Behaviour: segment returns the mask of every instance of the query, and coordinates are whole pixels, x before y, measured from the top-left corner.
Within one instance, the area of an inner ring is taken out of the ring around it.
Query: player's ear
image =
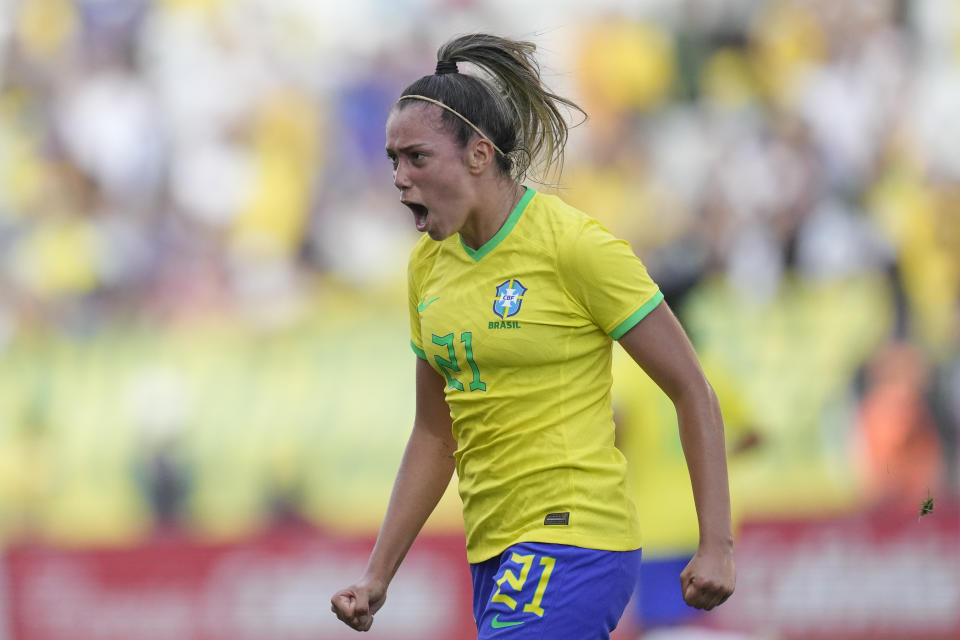
[[[482,174],[486,169],[495,159],[495,150],[492,143],[485,138],[477,136],[472,139],[468,146],[468,152],[467,165],[471,174],[476,175]]]

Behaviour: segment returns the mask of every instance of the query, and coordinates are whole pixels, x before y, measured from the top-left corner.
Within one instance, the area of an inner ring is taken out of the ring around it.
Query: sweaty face
[[[441,119],[442,109],[429,103],[405,105],[402,109],[395,107],[388,118],[386,126],[386,152],[393,164],[394,185],[400,190],[400,199],[413,213],[414,223],[418,231],[426,232],[435,240],[441,240],[459,231],[468,219],[472,198],[472,183],[466,161],[466,151],[457,144],[452,134],[443,128]]]

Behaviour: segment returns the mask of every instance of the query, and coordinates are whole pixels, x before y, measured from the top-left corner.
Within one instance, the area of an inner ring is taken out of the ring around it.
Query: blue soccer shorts
[[[564,545],[540,543],[518,543],[508,548],[501,554],[484,562],[471,565],[474,592],[473,605],[479,640],[509,639],[514,640],[597,640],[609,638],[609,633],[616,627],[637,583],[640,567],[641,551],[604,551]]]

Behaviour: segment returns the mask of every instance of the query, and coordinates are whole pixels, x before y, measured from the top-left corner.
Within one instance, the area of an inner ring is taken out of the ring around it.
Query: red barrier
[[[745,526],[737,542],[738,581],[734,596],[708,618],[710,624],[759,634],[763,637],[811,640],[908,639],[943,640],[960,638],[960,508],[956,505],[938,505],[934,513],[919,518],[919,501],[916,508],[908,511],[890,510],[823,521],[759,523]]]
[[[346,640],[360,637],[337,621],[329,609],[329,595],[361,574],[373,540],[347,540],[299,530],[276,531],[259,540],[238,546],[203,546],[180,539],[159,540],[128,550],[59,550],[30,547],[11,548],[4,556],[7,634],[0,619],[0,640]],[[938,505],[933,514],[918,519],[917,511],[888,511],[821,521],[745,524],[737,543],[738,590],[727,603],[701,620],[705,625],[769,638],[807,640],[911,639],[940,640],[960,638],[960,507]],[[471,586],[461,537],[422,537],[413,547],[391,587],[387,603],[366,638],[388,640],[463,640],[476,638],[471,611]]]
[[[15,548],[6,553],[8,637],[12,640],[351,640],[359,637],[331,614],[329,600],[333,592],[360,576],[373,541],[342,540],[308,532],[274,532],[258,541],[236,546],[200,546],[180,539],[151,542],[135,549],[66,551],[31,547]],[[471,587],[462,538],[424,537],[414,545],[391,586],[386,606],[377,615],[373,629],[363,638],[390,640],[468,639],[476,636],[471,607]]]

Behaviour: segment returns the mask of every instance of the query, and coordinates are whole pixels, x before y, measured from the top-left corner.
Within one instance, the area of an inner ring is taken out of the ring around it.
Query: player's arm
[[[711,609],[725,601],[734,591],[735,577],[729,491],[722,419],[716,395],[706,379],[692,346],[678,321],[666,303],[661,303],[618,341],[624,348],[674,403],[677,412],[680,437],[690,476],[699,524],[699,545],[696,554],[681,575],[683,595],[688,604],[697,608]]]
[[[452,436],[450,412],[444,398],[444,379],[423,360],[416,358],[416,411],[413,429],[398,471],[385,518],[364,574],[357,583],[336,593],[331,599],[332,609],[338,618],[354,629],[365,631],[370,628],[374,615],[384,603],[388,586],[415,538],[444,493],[454,471],[456,442]]]

